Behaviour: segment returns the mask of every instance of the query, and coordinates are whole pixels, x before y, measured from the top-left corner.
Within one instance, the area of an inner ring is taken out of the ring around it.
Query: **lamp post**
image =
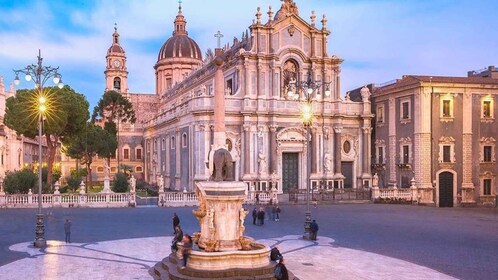
[[[37,58],[37,64],[29,65],[23,69],[18,70],[14,70],[16,76],[14,81],[15,85],[20,85],[19,75],[20,73],[25,74],[25,78],[27,82],[33,80],[35,84],[35,87],[38,91],[37,109],[38,115],[38,192],[38,212],[36,216],[36,225],[34,246],[38,248],[42,248],[46,246],[46,241],[44,237],[44,216],[42,213],[42,132],[44,115],[47,109],[47,99],[43,91],[43,86],[48,79],[53,78],[53,82],[60,88],[64,86],[61,79],[61,75],[57,72],[59,67],[54,68],[49,66],[43,66],[42,63],[43,59],[41,56],[41,50],[39,50],[39,54]]]
[[[325,87],[325,96],[329,97],[331,93],[329,86],[330,82],[313,81],[312,77],[312,73],[309,69],[307,80],[296,84],[295,80],[290,82],[287,88],[287,97],[292,100],[299,100],[299,92],[301,89],[302,95],[301,100],[303,104],[301,110],[301,119],[306,129],[306,142],[307,152],[307,164],[306,187],[306,207],[303,239],[310,240],[311,238],[311,232],[310,225],[311,221],[310,198],[310,192],[311,184],[310,186],[311,164],[311,145],[312,139],[310,131],[314,115],[313,108],[313,100],[321,98],[321,90],[324,85]]]

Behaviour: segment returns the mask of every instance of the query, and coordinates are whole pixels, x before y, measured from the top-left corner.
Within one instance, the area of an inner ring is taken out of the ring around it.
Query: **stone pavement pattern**
[[[25,279],[142,279],[151,279],[148,270],[156,263],[169,254],[169,246],[172,236],[120,240],[81,244],[68,244],[58,241],[48,241],[49,246],[43,250],[33,248],[30,243],[21,243],[10,246],[11,250],[27,253],[31,256],[0,267],[0,274],[4,280]],[[456,279],[431,269],[411,263],[376,254],[334,246],[334,240],[327,237],[321,237],[315,242],[302,240],[297,236],[285,236],[280,238],[264,239],[257,241],[270,246],[278,245],[286,260],[286,266],[301,280],[311,279],[315,280],[338,279]]]

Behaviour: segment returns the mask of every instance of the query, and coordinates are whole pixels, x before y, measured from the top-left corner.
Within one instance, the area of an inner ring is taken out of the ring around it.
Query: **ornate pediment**
[[[305,138],[306,132],[304,129],[296,127],[292,127],[290,128],[286,128],[282,130],[277,133],[277,140],[280,141],[287,141],[300,142],[305,141],[306,137]]]
[[[454,143],[455,141],[455,139],[453,137],[449,136],[442,136],[439,140],[440,143],[449,143],[447,144]]]

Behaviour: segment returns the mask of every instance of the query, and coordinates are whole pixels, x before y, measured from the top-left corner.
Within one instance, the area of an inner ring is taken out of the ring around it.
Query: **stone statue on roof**
[[[299,12],[297,6],[295,2],[291,0],[280,0],[282,1],[282,5],[280,9],[276,14],[275,16],[275,20],[278,20],[287,17],[291,14],[299,15]]]

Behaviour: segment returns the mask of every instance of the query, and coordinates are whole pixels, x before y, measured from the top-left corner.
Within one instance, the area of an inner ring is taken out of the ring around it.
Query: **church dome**
[[[158,57],[158,61],[167,58],[191,58],[195,59],[202,60],[202,54],[200,49],[197,43],[192,39],[186,35],[176,35],[176,34],[167,40],[160,49]]]
[[[168,58],[188,58],[197,59],[202,61],[202,54],[200,49],[197,43],[192,39],[188,35],[186,28],[186,21],[182,13],[181,5],[179,6],[179,10],[178,14],[175,19],[174,24],[174,28],[173,36],[166,41],[161,48],[158,55],[158,61]]]

